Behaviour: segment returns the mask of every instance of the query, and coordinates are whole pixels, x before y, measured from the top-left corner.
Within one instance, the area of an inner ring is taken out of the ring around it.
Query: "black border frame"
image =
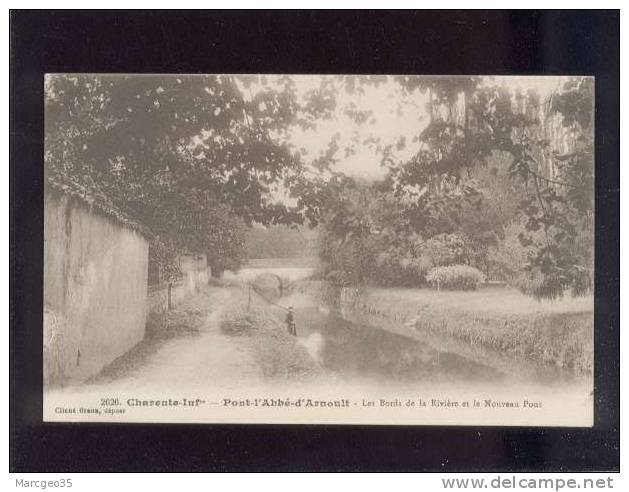
[[[620,11],[18,11],[10,12],[10,472],[174,471],[619,471],[619,30]],[[47,72],[258,73],[567,74],[596,76],[596,181],[595,424],[593,428],[431,427],[296,425],[223,425],[63,424],[42,422],[42,375],[43,149],[43,74]]]

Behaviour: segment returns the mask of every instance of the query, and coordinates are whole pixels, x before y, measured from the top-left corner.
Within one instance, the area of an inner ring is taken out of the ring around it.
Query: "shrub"
[[[484,274],[476,268],[466,265],[450,265],[452,266],[436,267],[427,274],[426,279],[430,286],[437,289],[460,290],[475,290],[480,283],[484,282],[485,278]]]
[[[220,323],[220,328],[224,333],[235,336],[250,334],[253,330],[257,328],[256,319],[252,313],[244,313],[239,311],[231,314]]]
[[[523,232],[524,226],[517,222],[507,225],[504,231],[504,238],[494,245],[489,248],[487,262],[491,277],[498,280],[504,280],[513,285],[518,281],[518,277],[523,270],[527,263],[528,259],[527,253],[529,248],[523,246],[518,236]]]
[[[336,285],[357,285],[366,281],[368,276],[371,260],[371,255],[368,249],[368,244],[365,238],[357,237],[352,237],[346,240],[338,240],[328,233],[324,233],[321,238],[320,249],[320,258],[322,261],[324,278]]]
[[[388,286],[394,286],[417,287],[425,284],[425,276],[428,271],[433,265],[427,259],[409,257],[395,251],[386,251],[377,255],[370,271],[370,276],[369,280],[375,285]]]
[[[544,275],[537,269],[529,269],[521,272],[514,277],[513,284],[516,287],[523,293],[533,297],[538,300],[547,299],[554,300],[563,297],[566,292],[570,290],[573,297],[586,295],[592,290],[592,280],[588,270],[581,268],[575,267],[570,276],[558,274],[553,275],[549,274]],[[573,279],[572,286],[568,280]]]
[[[259,294],[271,301],[275,301],[281,297],[282,291],[282,285],[281,280],[277,275],[270,273],[262,273],[255,278],[251,284],[252,288]]]
[[[466,238],[456,234],[439,234],[427,240],[422,246],[421,251],[422,255],[430,259],[434,265],[440,266],[463,262],[468,258],[470,246]]]

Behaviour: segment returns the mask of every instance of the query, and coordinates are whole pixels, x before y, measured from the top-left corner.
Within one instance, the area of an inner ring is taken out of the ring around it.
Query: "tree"
[[[205,250],[213,278],[220,278],[225,270],[238,271],[245,258],[245,247],[246,227],[242,219],[235,214],[226,206],[217,205],[211,212],[206,215],[206,222],[200,238],[200,243]]]
[[[46,160],[48,171],[77,181],[93,192],[107,197],[123,211],[150,228],[163,244],[161,252],[202,247],[199,241],[208,241],[208,231],[232,227],[237,237],[237,223],[321,225],[327,239],[321,255],[331,258],[366,257],[346,268],[354,282],[369,281],[371,274],[361,274],[362,267],[399,257],[406,267],[426,258],[426,243],[439,235],[431,244],[464,242],[465,261],[486,271],[490,247],[497,247],[513,223],[524,224],[519,239],[527,255],[526,274],[535,279],[526,290],[537,297],[554,298],[569,289],[578,294],[591,288],[593,211],[593,80],[573,77],[548,99],[534,92],[513,91],[484,77],[339,76],[323,77],[301,96],[292,76],[83,76],[52,77],[46,79]],[[380,116],[360,106],[356,97],[393,80],[402,105],[403,95],[421,94],[426,103],[427,124],[418,127],[414,138],[397,135],[388,141],[376,134],[347,143],[334,135],[320,154],[307,161],[291,143],[291,132],[297,128],[312,130],[319,122],[341,114],[359,126],[368,126]],[[345,156],[355,155],[359,145],[371,148],[379,154],[387,176],[373,183],[363,183],[338,173],[333,166]],[[217,204],[227,207],[216,217]]]
[[[489,247],[503,240],[506,229],[523,216],[525,229],[520,235],[520,244],[528,259],[523,273],[536,280],[527,283],[526,292],[540,298],[555,298],[569,289],[576,295],[591,289],[593,220],[593,83],[589,78],[572,78],[556,93],[544,101],[535,91],[513,91],[480,77],[435,77],[394,77],[404,91],[427,93],[428,125],[415,137],[420,147],[410,159],[400,160],[394,151],[405,146],[404,140],[387,143],[374,139],[389,174],[379,185],[384,195],[392,195],[399,201],[398,220],[389,220],[397,228],[389,244],[380,240],[381,254],[395,246],[397,255],[413,254],[409,245],[424,242],[439,234],[454,234],[465,240],[471,256],[467,261],[486,263]],[[336,212],[327,217],[323,212],[330,191],[341,181],[335,177],[326,184],[318,184],[306,203],[312,214],[326,222],[325,232],[339,238],[340,244],[350,244],[365,231],[360,226],[373,219],[362,206],[352,208],[333,201]],[[350,90],[360,90],[360,86],[374,84],[374,80],[357,78]],[[495,160],[502,159],[501,172],[488,175],[485,170],[496,171]],[[354,240],[343,242],[343,230],[352,231]],[[352,194],[350,185],[346,197]],[[502,171],[506,168],[510,179]]]
[[[509,171],[517,184],[521,201],[519,211],[526,219],[526,231],[520,237],[522,246],[531,252],[525,269],[538,280],[528,292],[537,297],[555,298],[570,288],[576,295],[591,288],[592,247],[593,179],[592,129],[593,91],[592,78],[571,79],[555,94],[543,102],[535,92],[513,94],[504,87],[488,84],[482,85],[470,78],[455,79],[437,78],[428,82],[418,81],[410,83],[436,93],[437,97],[430,99],[431,122],[420,136],[422,148],[411,161],[392,167],[398,191],[419,194],[417,200],[424,214],[436,205],[453,204],[452,195],[466,195],[475,200],[480,189],[469,177],[469,170],[486,165],[496,151],[509,155],[511,162]],[[463,99],[463,115],[457,114],[451,108]],[[446,111],[435,111],[434,102],[447,107]],[[456,217],[456,213],[445,207],[448,216]],[[463,219],[462,224],[476,223],[468,218]]]
[[[297,115],[289,80],[280,80],[251,99],[245,98],[241,89],[248,83],[229,76],[160,76],[78,75],[74,76],[49,76],[46,81],[46,172],[78,182],[95,194],[106,196],[122,211],[149,228],[161,245],[157,250],[169,250],[159,257],[170,257],[177,249],[206,248],[199,245],[199,237],[208,238],[208,230],[223,229],[232,223],[235,237],[239,234],[238,221],[211,221],[217,218],[216,203],[225,204],[233,215],[245,222],[276,223],[295,221],[297,215],[280,201],[274,200],[271,187],[299,170],[300,163],[280,137],[285,128]],[[219,248],[214,240],[211,250],[220,251],[231,249],[230,238]]]
[[[522,244],[535,247],[535,254],[530,257],[527,269],[529,279],[534,279],[529,290],[536,297],[553,298],[563,295],[564,290],[570,288],[575,296],[591,290],[593,283],[593,259],[594,171],[593,148],[593,80],[589,78],[574,78],[566,82],[558,93],[554,94],[550,100],[549,117],[543,130],[547,131],[551,125],[559,125],[559,139],[544,143],[542,157],[536,157],[528,150],[523,151],[516,168],[524,178],[532,180],[534,193],[522,202],[521,209],[527,219],[526,230],[520,237]],[[549,166],[543,167],[543,158],[549,162]]]
[[[316,247],[317,231],[304,227],[280,225],[264,227],[260,226],[249,228],[246,235],[246,253],[248,258],[300,258],[317,255]]]

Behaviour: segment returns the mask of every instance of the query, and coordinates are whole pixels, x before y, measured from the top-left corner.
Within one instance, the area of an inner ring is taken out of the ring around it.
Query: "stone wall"
[[[44,382],[62,384],[84,380],[97,373],[106,365],[141,341],[145,333],[146,315],[148,243],[143,235],[99,211],[93,210],[85,203],[58,192],[47,191],[45,196],[44,253]]]
[[[175,307],[187,298],[199,292],[202,286],[206,286],[211,275],[205,255],[181,255],[178,260],[182,275],[182,279],[176,282],[171,283],[170,291],[171,307]],[[169,286],[167,282],[149,287],[148,302],[148,310],[149,314],[158,315],[167,310],[168,306]]]

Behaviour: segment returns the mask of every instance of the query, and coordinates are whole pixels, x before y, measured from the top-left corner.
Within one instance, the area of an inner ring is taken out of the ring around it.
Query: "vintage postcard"
[[[300,75],[48,74],[45,79],[45,216],[43,346],[44,421],[71,422],[257,423],[415,425],[591,426],[593,422],[594,140],[594,78],[575,76]]]

